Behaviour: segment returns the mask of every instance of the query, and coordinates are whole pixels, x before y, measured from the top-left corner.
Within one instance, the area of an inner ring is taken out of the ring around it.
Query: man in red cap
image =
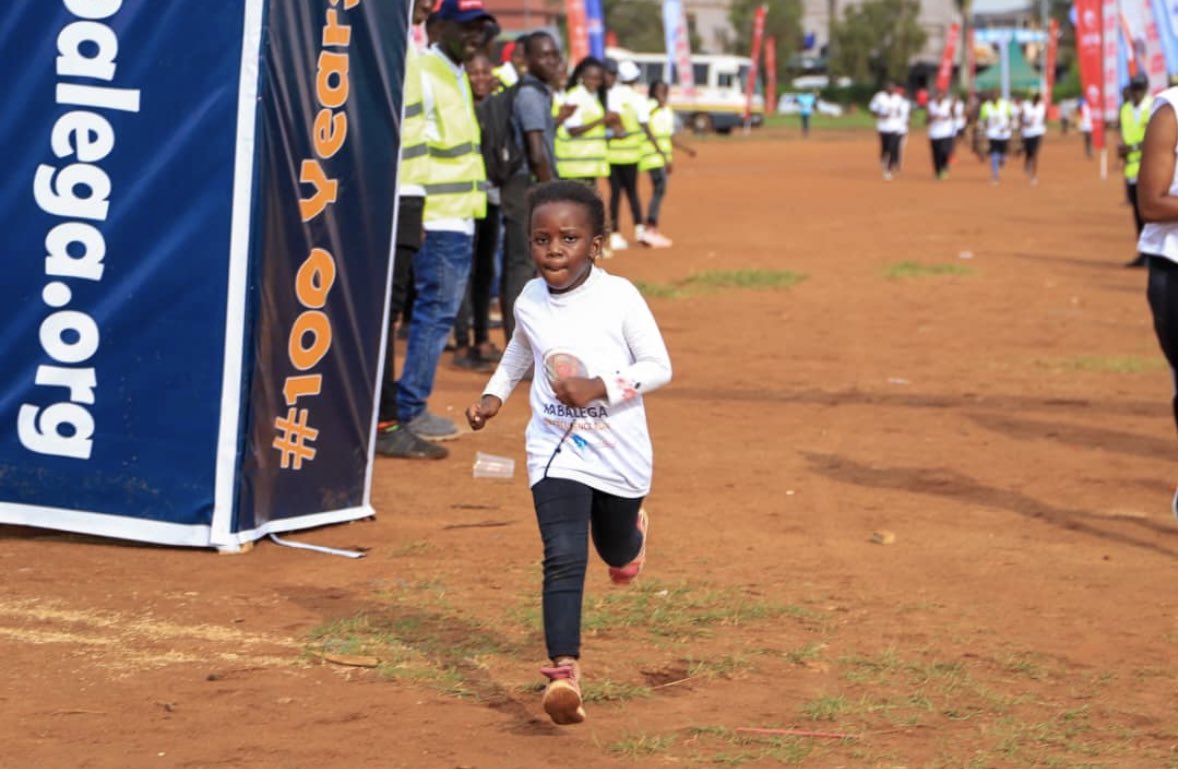
[[[480,132],[474,111],[470,84],[463,64],[484,46],[486,24],[494,21],[481,0],[442,0],[430,18],[432,32],[437,40],[421,58],[423,108],[426,124],[426,150],[429,162],[423,218],[424,240],[413,260],[414,285],[417,293],[410,325],[403,369],[396,391],[397,422],[420,438],[439,442],[457,437],[459,431],[453,421],[429,412],[426,407],[434,385],[437,366],[464,295],[472,261],[475,220],[486,216],[485,169],[480,151]]]

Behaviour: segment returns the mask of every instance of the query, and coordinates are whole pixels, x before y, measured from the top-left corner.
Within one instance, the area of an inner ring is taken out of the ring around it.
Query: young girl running
[[[515,332],[481,399],[465,410],[471,429],[480,430],[496,415],[516,385],[534,364],[530,398],[532,417],[526,432],[528,475],[544,550],[543,621],[550,665],[540,670],[549,680],[543,699],[544,709],[556,724],[580,723],[585,717],[581,696],[580,645],[581,611],[590,534],[614,584],[627,585],[637,577],[645,562],[648,519],[641,505],[651,486],[652,452],[643,403],[644,395],[671,380],[671,365],[660,331],[643,298],[632,284],[595,266],[606,236],[604,205],[594,191],[577,182],[559,181],[536,186],[530,198],[530,250],[540,276],[526,285],[515,306]]]

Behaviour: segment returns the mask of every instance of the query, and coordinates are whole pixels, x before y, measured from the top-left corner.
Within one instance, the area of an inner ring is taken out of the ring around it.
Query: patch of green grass
[[[749,670],[754,667],[753,663],[745,657],[740,655],[722,655],[717,657],[702,659],[695,659],[689,656],[685,661],[687,665],[687,676],[693,678],[720,678],[731,679],[741,672]]]
[[[654,692],[647,686],[615,681],[602,678],[593,678],[587,680],[583,688],[583,698],[586,703],[620,702],[649,698]]]
[[[647,281],[634,281],[635,285],[644,296],[648,298],[679,298],[683,293],[682,288],[675,284],[656,283]]]
[[[773,290],[790,288],[804,281],[808,277],[803,273],[786,270],[758,270],[746,269],[742,270],[708,271],[694,274],[682,280],[670,283],[637,282],[636,285],[643,294],[649,298],[680,298],[709,293],[718,290],[732,289],[743,290]]]
[[[824,696],[804,703],[801,709],[802,715],[811,720],[818,721],[835,721],[843,714],[851,710],[851,705],[845,697],[839,695],[835,696]]]
[[[653,637],[677,639],[707,635],[716,627],[734,627],[790,615],[807,625],[826,621],[825,616],[813,610],[773,603],[733,588],[717,588],[701,585],[663,583],[657,580],[646,580],[623,591],[616,590],[586,596],[583,607],[582,626],[584,632],[592,634],[627,628],[641,629]],[[526,605],[515,606],[507,612],[508,622],[534,633],[541,628],[540,608],[530,601]]]
[[[1043,361],[1039,364],[1047,368],[1064,370],[1123,374],[1138,374],[1165,370],[1168,365],[1162,357],[1145,357],[1130,355],[1122,356],[1077,356],[1072,358]]]
[[[795,665],[803,665],[818,658],[826,645],[818,642],[814,642],[784,653],[784,658]]]
[[[951,263],[928,264],[908,260],[886,266],[883,270],[883,276],[889,280],[946,276],[967,276],[975,274],[973,269],[963,265]]]
[[[675,741],[675,735],[660,735],[634,734],[625,736],[621,739],[607,745],[607,750],[612,753],[629,758],[641,758],[655,755],[666,752],[671,748]]]
[[[1012,654],[998,661],[1006,671],[1019,675],[1025,676],[1034,680],[1045,680],[1048,676],[1048,672],[1042,661],[1041,655],[1031,654]]]

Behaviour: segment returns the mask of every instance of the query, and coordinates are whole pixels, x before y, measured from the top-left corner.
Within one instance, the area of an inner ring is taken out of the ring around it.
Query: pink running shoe
[[[554,723],[560,725],[569,725],[583,722],[586,718],[579,684],[580,674],[579,664],[576,659],[565,657],[555,662],[554,666],[541,668],[541,673],[549,680],[542,700],[544,709]]]
[[[615,585],[624,586],[628,585],[636,579],[643,569],[646,557],[646,548],[648,536],[649,520],[648,515],[644,508],[640,508],[638,516],[637,527],[643,537],[642,546],[637,556],[628,564],[622,567],[609,567],[608,571],[611,580]]]
[[[644,244],[653,248],[670,248],[673,244],[672,240],[659,232],[648,228],[643,241]]]

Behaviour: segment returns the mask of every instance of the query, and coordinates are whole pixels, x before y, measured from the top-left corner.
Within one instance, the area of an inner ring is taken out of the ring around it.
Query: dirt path
[[[378,519],[296,536],[322,544],[372,548],[356,562],[263,545],[243,557],[133,546],[27,529],[0,528],[0,735],[4,767],[396,767],[506,769],[555,766],[1056,767],[1178,767],[1176,604],[1163,587],[1178,558],[1178,527],[1167,513],[1177,445],[1168,413],[1169,377],[1151,334],[1142,273],[1119,267],[1131,254],[1131,220],[1117,179],[1101,184],[1075,137],[1047,141],[1037,188],[1012,168],[997,188],[973,158],[961,158],[949,183],[932,182],[924,142],[913,136],[906,173],[891,185],[878,180],[871,137],[783,141],[759,137],[701,142],[699,159],[676,163],[664,229],[677,243],[666,252],[627,252],[605,266],[643,284],[671,348],[676,381],[648,400],[657,457],[650,569],[633,591],[611,590],[601,565],[590,567],[585,658],[590,720],[579,728],[555,728],[542,719],[537,696],[539,548],[525,483],[471,480],[476,449],[521,458],[527,399],[516,397],[490,431],[455,442],[451,461],[432,464],[380,462],[374,479]],[[477,394],[481,379],[447,369],[441,375],[434,410],[457,413]],[[797,729],[848,736],[841,739],[742,734],[741,727]],[[321,653],[379,667],[323,663]],[[893,545],[870,541],[880,530],[895,534]]]

